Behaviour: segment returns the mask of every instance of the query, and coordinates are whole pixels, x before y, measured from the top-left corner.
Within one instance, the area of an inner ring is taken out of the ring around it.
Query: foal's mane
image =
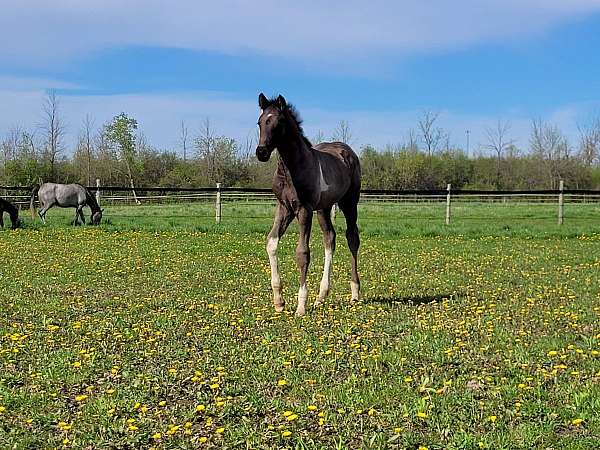
[[[304,131],[302,127],[303,122],[297,109],[292,103],[288,103],[282,111],[286,117],[294,122],[297,127],[300,134],[303,140],[309,149],[313,149],[313,146],[309,139],[305,136]],[[277,104],[277,98],[272,98],[269,102],[275,105]]]

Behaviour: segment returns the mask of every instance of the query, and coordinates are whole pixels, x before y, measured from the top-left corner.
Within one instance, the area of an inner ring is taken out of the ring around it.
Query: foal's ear
[[[285,109],[287,105],[285,98],[281,95],[279,95],[277,99],[277,102],[280,109]]]
[[[269,105],[269,101],[265,96],[263,93],[260,93],[258,100],[259,107],[263,110],[267,108]]]

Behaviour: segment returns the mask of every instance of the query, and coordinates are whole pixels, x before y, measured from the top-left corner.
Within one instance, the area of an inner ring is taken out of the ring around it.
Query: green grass
[[[600,438],[600,285],[600,222],[588,219],[600,214],[597,205],[568,205],[564,227],[555,225],[556,206],[456,204],[452,225],[444,226],[444,205],[361,205],[362,247],[359,255],[364,297],[358,302],[349,301],[349,254],[343,239],[343,216],[337,216],[338,246],[334,261],[333,290],[325,305],[299,319],[293,317],[298,276],[294,261],[295,225],[280,246],[280,264],[288,306],[282,315],[271,308],[268,262],[264,247],[272,210],[260,204],[224,204],[222,225],[216,226],[210,204],[127,207],[107,206],[102,227],[70,227],[71,211],[50,210],[46,227],[25,218],[25,229],[0,232],[0,448],[296,448],[551,448],[596,448]],[[315,221],[309,282],[310,299],[316,296],[324,258],[319,232]]]

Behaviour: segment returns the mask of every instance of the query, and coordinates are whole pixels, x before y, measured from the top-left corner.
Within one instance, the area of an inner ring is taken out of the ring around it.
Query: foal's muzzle
[[[272,150],[271,150],[266,146],[257,146],[256,151],[256,155],[258,160],[262,162],[265,162],[269,160]]]

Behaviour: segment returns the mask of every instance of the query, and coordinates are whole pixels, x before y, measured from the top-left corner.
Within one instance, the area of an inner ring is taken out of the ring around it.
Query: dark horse
[[[336,202],[345,215],[347,225],[346,236],[352,257],[352,270],[351,287],[352,299],[358,299],[360,287],[357,265],[357,256],[360,242],[357,224],[357,205],[359,200],[361,184],[361,171],[358,157],[348,145],[340,142],[322,143],[313,147],[303,133],[301,122],[294,107],[288,104],[281,95],[276,99],[268,100],[262,93],[258,96],[261,112],[258,122],[260,133],[256,154],[258,159],[263,162],[268,161],[273,150],[277,149],[280,157],[274,176],[272,188],[278,202],[273,226],[268,236],[267,248],[271,269],[271,281],[275,311],[282,311],[284,307],[281,282],[278,270],[277,251],[278,243],[295,216],[298,220],[300,234],[296,254],[300,275],[300,284],[296,316],[305,314],[305,304],[308,295],[306,281],[310,257],[309,243],[312,223],[313,211],[316,211],[323,234],[325,253],[325,263],[316,306],[329,294],[332,262],[336,235],[331,219],[331,209]]]
[[[16,229],[19,225],[18,212],[18,208],[10,202],[4,199],[0,199],[0,225],[3,229],[4,225],[3,216],[6,211],[9,215],[11,220],[12,225],[12,229]]]
[[[91,211],[90,222],[94,225],[98,225],[101,220],[103,211],[99,206],[94,196],[90,193],[88,189],[79,184],[66,184],[44,183],[40,186],[33,187],[30,202],[30,207],[32,218],[35,218],[34,200],[37,193],[41,208],[38,213],[43,223],[45,223],[45,216],[48,210],[55,205],[61,207],[66,208],[70,207],[75,208],[75,218],[73,224],[77,226],[79,217],[85,225],[85,219],[83,213],[83,208],[88,205]]]

